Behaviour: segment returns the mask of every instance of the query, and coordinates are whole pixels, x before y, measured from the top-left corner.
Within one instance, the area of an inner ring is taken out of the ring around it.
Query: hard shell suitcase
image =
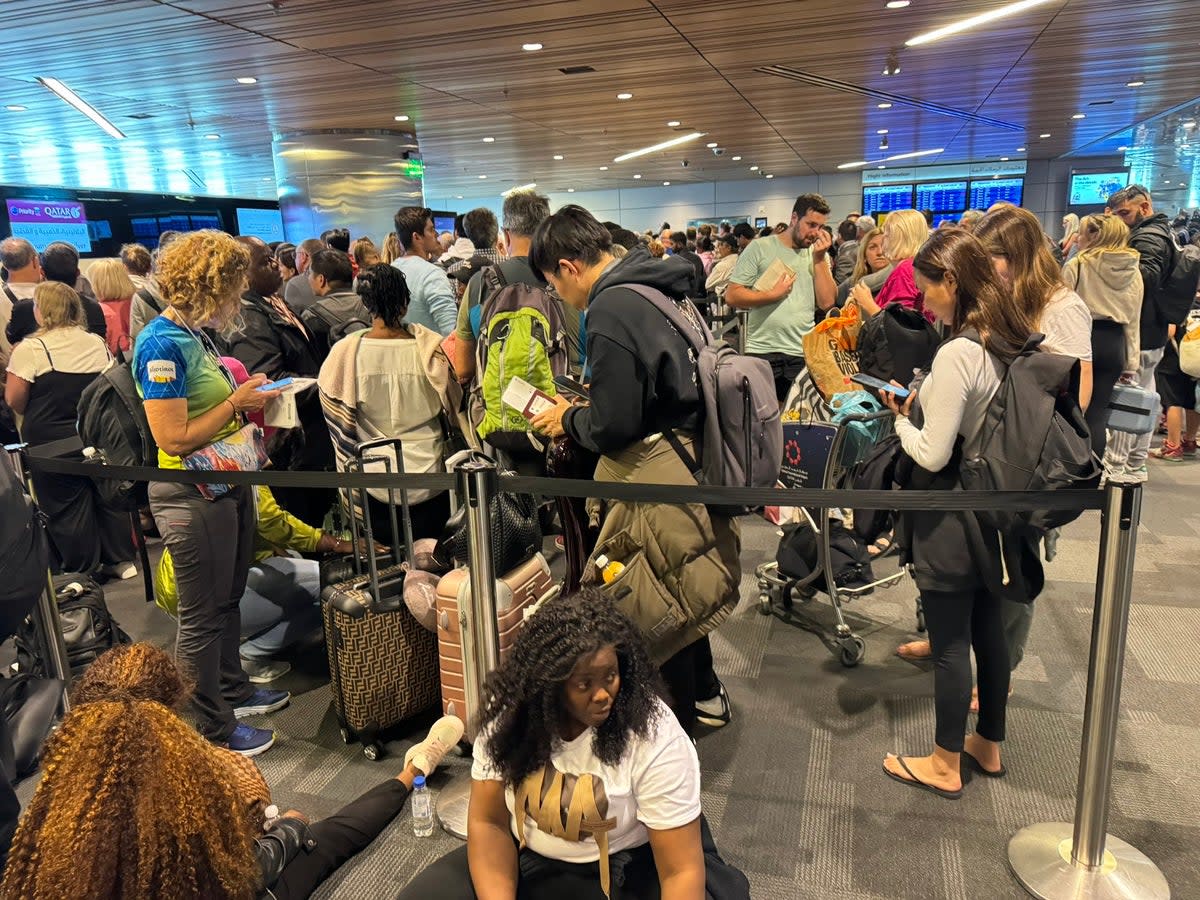
[[[364,517],[367,548],[365,569],[348,579],[324,588],[321,597],[334,707],[344,742],[361,741],[364,755],[373,760],[383,755],[379,732],[436,704],[438,696],[437,638],[414,618],[402,600],[406,563],[378,566],[369,515]],[[382,439],[361,444],[356,448],[358,457],[346,468],[361,470],[364,461],[374,462],[368,451],[386,445],[394,445],[401,474],[404,470],[399,439]],[[406,548],[405,556],[411,556],[411,539],[401,545],[393,504],[393,546]],[[406,539],[411,535],[407,497],[401,492]],[[350,516],[354,543],[358,543],[357,518]],[[362,565],[355,554],[356,569]]]
[[[1109,417],[1107,424],[1108,429],[1137,435],[1153,433],[1158,424],[1161,413],[1161,400],[1158,394],[1133,385],[1118,383],[1114,388],[1108,405]]]
[[[437,635],[443,713],[460,717],[467,725],[466,739],[474,740],[478,708],[473,708],[478,701],[467,696],[468,666],[473,665],[479,654],[464,653],[464,636],[469,641],[469,617],[473,611],[469,571],[466,567],[453,570],[439,580],[436,599]],[[526,618],[544,602],[560,593],[560,587],[553,578],[547,561],[540,552],[496,581],[500,660],[505,660]]]

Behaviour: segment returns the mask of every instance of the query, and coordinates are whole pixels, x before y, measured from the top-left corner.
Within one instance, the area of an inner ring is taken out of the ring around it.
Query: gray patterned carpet
[[[1001,782],[975,779],[957,803],[893,784],[879,770],[885,751],[926,753],[932,742],[933,714],[930,673],[893,655],[897,644],[913,636],[913,587],[908,581],[851,604],[852,625],[867,639],[867,657],[857,669],[844,669],[800,617],[759,615],[753,578],[745,577],[743,606],[714,639],[715,661],[733,702],[734,723],[699,738],[705,809],[724,855],[748,872],[756,899],[1015,898],[1026,896],[1006,867],[1006,843],[1024,824],[1072,819],[1095,575],[1099,516],[1093,512],[1066,529],[1035,619],[1029,651],[1015,681],[1005,758],[1011,775]],[[1177,898],[1200,897],[1200,796],[1193,780],[1200,771],[1200,605],[1195,588],[1200,517],[1189,502],[1200,483],[1199,463],[1153,465],[1141,531],[1109,830],[1147,853],[1163,870]],[[280,683],[295,693],[292,707],[271,719],[281,742],[259,760],[281,807],[294,806],[319,818],[396,771],[405,746],[424,732],[419,723],[389,743],[390,757],[374,764],[339,740],[321,657],[314,653]],[[456,844],[445,834],[418,840],[403,815],[370,848],[336,874],[315,896],[328,899],[392,898],[418,869]],[[109,587],[110,606],[131,634],[167,644],[172,634],[167,618],[141,601],[137,581]],[[775,530],[761,522],[747,522],[744,562],[747,572],[774,552]],[[831,622],[829,606],[821,599],[797,611],[823,627]],[[457,758],[431,781],[435,791],[468,765]]]

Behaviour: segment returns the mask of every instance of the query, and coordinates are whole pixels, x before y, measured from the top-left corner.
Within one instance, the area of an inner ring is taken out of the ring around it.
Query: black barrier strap
[[[1066,490],[1049,492],[917,491],[858,491],[844,490],[739,488],[645,484],[600,483],[589,479],[544,478],[501,476],[499,488],[505,492],[637,502],[681,504],[694,503],[728,507],[797,506],[826,508],[843,506],[862,509],[968,511],[1085,510],[1102,508],[1104,495],[1098,490]],[[379,488],[443,490],[455,488],[455,476],[445,473],[406,475],[391,473],[296,472],[270,470],[250,472],[208,472],[107,465],[43,457],[29,451],[29,467],[42,472],[131,481],[194,484],[219,482],[236,485],[266,485],[272,487],[331,488]]]

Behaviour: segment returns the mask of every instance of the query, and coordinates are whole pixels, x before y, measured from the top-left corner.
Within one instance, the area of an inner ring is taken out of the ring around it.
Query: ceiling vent
[[[154,114],[152,114],[145,112],[141,112],[133,114],[125,116],[128,118],[138,120],[144,120],[154,118]]]
[[[1104,100],[1092,101],[1087,104],[1090,107],[1095,107],[1106,106],[1115,104],[1115,100],[1113,99]]]
[[[840,81],[798,70],[788,66],[773,65],[754,68],[755,73],[771,75],[827,89],[866,97],[895,104],[901,104],[933,113],[1013,132],[1022,132],[1026,130],[1021,126],[969,112],[929,102],[906,97],[875,89]]]
[[[571,66],[558,69],[563,75],[572,75],[590,73],[597,71],[593,67],[586,65],[581,65],[577,66]]]

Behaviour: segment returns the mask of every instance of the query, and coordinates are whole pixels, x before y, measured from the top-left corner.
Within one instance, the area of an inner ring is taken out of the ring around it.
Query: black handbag
[[[534,495],[497,492],[490,503],[490,540],[493,556],[493,568],[496,573],[506,573],[528,560],[541,550],[543,537],[538,515],[538,503]],[[465,506],[460,506],[447,522],[432,554],[434,564],[445,569],[467,564],[469,540]]]

